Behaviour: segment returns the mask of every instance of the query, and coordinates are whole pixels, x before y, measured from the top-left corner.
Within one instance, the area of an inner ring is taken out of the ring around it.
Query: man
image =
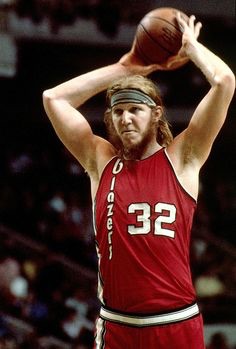
[[[225,119],[235,88],[235,78],[228,66],[218,57],[197,41],[201,26],[200,22],[195,25],[195,17],[191,16],[188,24],[177,13],[177,19],[183,33],[182,47],[178,55],[163,65],[144,66],[135,55],[133,49],[116,63],[82,75],[44,92],[43,98],[45,109],[59,138],[89,174],[94,205],[94,222],[99,263],[99,278],[98,293],[102,304],[100,316],[97,322],[95,348],[116,349],[200,349],[204,348],[202,319],[196,301],[196,296],[192,284],[189,263],[189,247],[190,233],[198,192],[198,181],[200,169],[208,157],[212,145]],[[187,128],[173,139],[163,114],[163,109],[158,91],[153,83],[145,76],[156,70],[171,69],[176,68],[189,58],[204,74],[210,85],[209,91],[196,108]],[[94,95],[108,88],[107,96],[108,106],[105,117],[110,133],[110,141],[100,138],[93,133],[87,121],[77,108]]]

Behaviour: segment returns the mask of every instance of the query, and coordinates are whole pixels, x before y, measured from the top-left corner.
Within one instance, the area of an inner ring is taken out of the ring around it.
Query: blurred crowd
[[[73,343],[74,347],[83,344],[85,348],[90,348],[94,333],[94,324],[98,306],[96,296],[96,268],[97,264],[92,227],[92,220],[87,176],[78,165],[63,148],[54,149],[47,144],[47,148],[40,151],[21,149],[4,153],[1,159],[0,204],[0,293],[1,300],[0,311],[0,336],[7,342],[12,335],[7,322],[3,320],[6,313],[15,318],[20,319],[33,326],[31,341],[35,341],[33,346],[20,339],[20,345],[24,348],[36,348],[36,339],[46,336],[53,336],[66,342]],[[78,265],[87,270],[81,274],[74,265]],[[35,248],[28,241],[36,242],[36,246],[44,246]],[[69,258],[69,266],[65,267],[65,258]],[[16,348],[9,345],[2,348]],[[16,230],[18,238],[13,234]]]
[[[48,336],[52,336],[61,340],[75,345],[82,344],[87,348],[91,348],[94,332],[94,324],[98,309],[98,305],[96,297],[96,280],[95,276],[83,275],[72,268],[68,269],[58,257],[57,255],[45,250],[38,252],[25,246],[23,242],[16,244],[16,239],[5,236],[1,241],[0,278],[0,292],[1,298],[0,321],[0,337],[9,338],[14,334],[22,348],[37,348],[31,344],[27,347],[25,341],[26,339],[31,341]],[[14,319],[18,319],[30,325],[24,335],[17,336],[12,326],[19,327]]]
[[[96,263],[94,256],[92,228],[91,222],[92,218],[89,206],[90,201],[88,177],[77,163],[71,159],[70,154],[60,147],[55,149],[50,144],[46,144],[44,149],[37,150],[31,149],[16,150],[14,154],[5,152],[3,162],[4,166],[1,175],[0,210],[0,219],[2,223],[33,238],[38,241],[45,243],[55,251],[62,251],[78,262],[86,264],[86,266],[94,267]]]
[[[79,18],[90,20],[93,19],[97,26],[103,33],[109,37],[113,37],[117,34],[121,22],[136,23],[142,18],[143,14],[149,11],[152,4],[151,0],[142,1],[140,0],[136,0],[136,6],[133,6],[132,0],[127,0],[125,8],[119,0],[53,0],[48,1],[34,0],[16,0],[14,7],[16,12],[19,17],[29,17],[34,23],[39,23],[48,18],[52,32],[56,32],[64,25],[72,25]],[[106,16],[108,12],[110,16]]]

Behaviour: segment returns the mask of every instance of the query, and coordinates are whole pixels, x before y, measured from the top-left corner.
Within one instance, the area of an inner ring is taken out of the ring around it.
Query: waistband
[[[126,325],[138,327],[150,326],[159,325],[165,325],[169,324],[183,321],[194,317],[200,313],[197,303],[194,304],[178,310],[171,312],[162,314],[145,316],[141,316],[122,314],[116,311],[111,310],[106,308],[102,305],[100,312],[100,317],[105,320]]]

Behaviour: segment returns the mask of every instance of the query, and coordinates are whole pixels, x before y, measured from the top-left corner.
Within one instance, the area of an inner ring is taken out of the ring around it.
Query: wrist
[[[193,41],[188,41],[184,42],[181,51],[183,51],[185,55],[185,56],[189,57],[189,59],[193,60],[194,58],[195,57],[200,54],[201,49],[200,48],[200,43],[196,40],[191,40]]]

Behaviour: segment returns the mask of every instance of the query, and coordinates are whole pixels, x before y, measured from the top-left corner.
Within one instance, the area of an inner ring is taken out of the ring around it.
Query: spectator
[[[230,348],[227,342],[226,336],[221,332],[216,332],[216,333],[212,335],[210,342],[210,343],[207,347],[207,349],[230,349]]]

